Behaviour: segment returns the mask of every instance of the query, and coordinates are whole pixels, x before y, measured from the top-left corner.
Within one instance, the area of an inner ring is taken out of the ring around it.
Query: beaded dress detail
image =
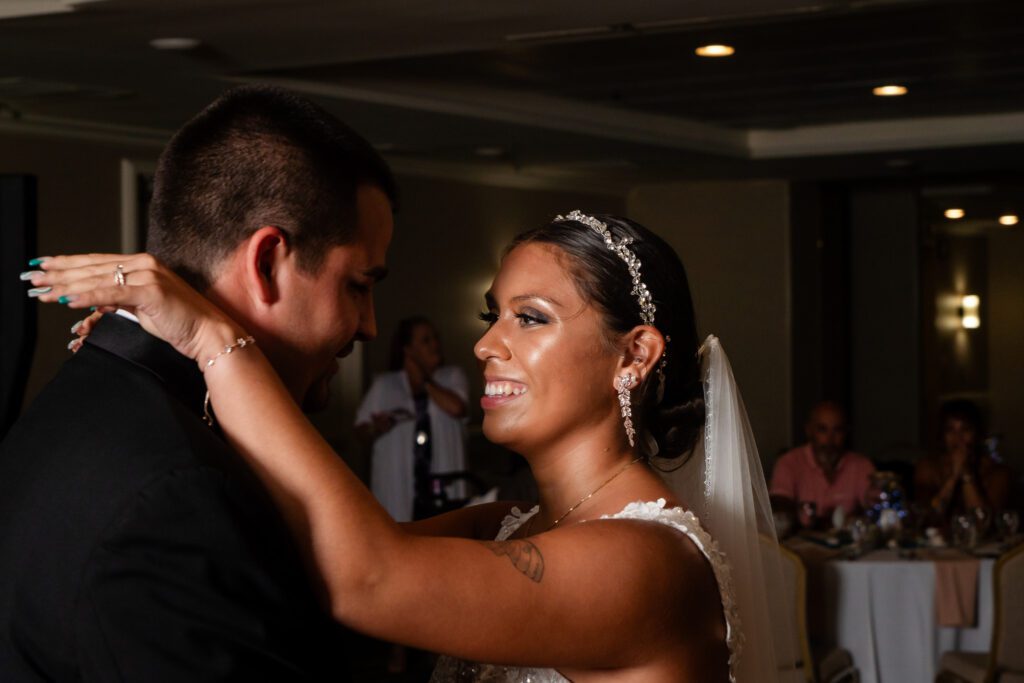
[[[742,644],[742,639],[737,610],[734,599],[729,565],[715,542],[703,528],[694,514],[680,507],[666,508],[665,498],[652,502],[632,502],[617,514],[601,516],[601,519],[633,519],[659,522],[675,529],[689,537],[710,563],[720,592],[726,624],[730,679],[735,683],[736,664]],[[475,663],[444,656],[439,659],[430,683],[570,683],[567,679],[554,669],[544,669]],[[503,522],[495,541],[507,540],[521,525],[538,512],[539,506],[524,513],[514,506]]]

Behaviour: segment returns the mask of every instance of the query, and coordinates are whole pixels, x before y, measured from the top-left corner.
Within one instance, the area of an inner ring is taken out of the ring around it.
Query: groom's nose
[[[360,311],[360,324],[357,330],[356,337],[361,341],[368,341],[374,339],[377,335],[377,325],[376,321],[374,301],[371,294],[366,296],[363,310]]]

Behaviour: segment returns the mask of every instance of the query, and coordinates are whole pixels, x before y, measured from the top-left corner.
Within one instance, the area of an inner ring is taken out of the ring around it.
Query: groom
[[[146,333],[127,315],[107,315],[0,444],[0,681],[347,681],[337,628],[322,609],[315,586],[265,489],[203,418],[204,383],[196,364]],[[310,409],[323,405],[338,358],[376,334],[371,288],[384,273],[385,253],[391,237],[395,183],[385,163],[365,140],[314,104],[281,90],[246,86],[229,91],[183,127],[164,149],[156,173],[148,248],[250,331],[298,401]]]

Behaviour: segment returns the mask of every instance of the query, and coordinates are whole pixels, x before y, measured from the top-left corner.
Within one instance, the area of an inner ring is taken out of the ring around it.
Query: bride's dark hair
[[[658,457],[670,459],[690,454],[703,428],[705,413],[695,317],[685,269],[677,254],[665,241],[643,226],[629,219],[608,215],[592,215],[607,226],[616,242],[627,236],[634,240],[628,247],[640,261],[642,282],[647,286],[656,307],[653,324],[667,339],[664,394],[658,401],[658,374],[652,370],[636,393],[634,417],[641,434],[648,432],[658,444]],[[522,244],[537,243],[555,246],[567,257],[565,261],[583,298],[602,312],[610,341],[614,345],[621,335],[642,324],[638,299],[632,293],[632,278],[624,261],[606,246],[602,237],[589,226],[574,220],[557,220],[521,234],[508,246],[508,252]],[[651,454],[642,437],[637,445],[641,454],[649,458]]]

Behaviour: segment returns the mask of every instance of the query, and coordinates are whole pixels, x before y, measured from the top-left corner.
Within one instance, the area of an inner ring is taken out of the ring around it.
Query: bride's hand
[[[38,266],[42,272],[30,277],[34,288],[52,288],[38,297],[40,301],[64,303],[70,308],[124,309],[136,315],[146,331],[170,343],[176,350],[192,359],[200,360],[212,355],[228,341],[242,335],[240,328],[223,312],[150,254],[142,253],[133,255],[99,254],[60,256],[47,259]]]

